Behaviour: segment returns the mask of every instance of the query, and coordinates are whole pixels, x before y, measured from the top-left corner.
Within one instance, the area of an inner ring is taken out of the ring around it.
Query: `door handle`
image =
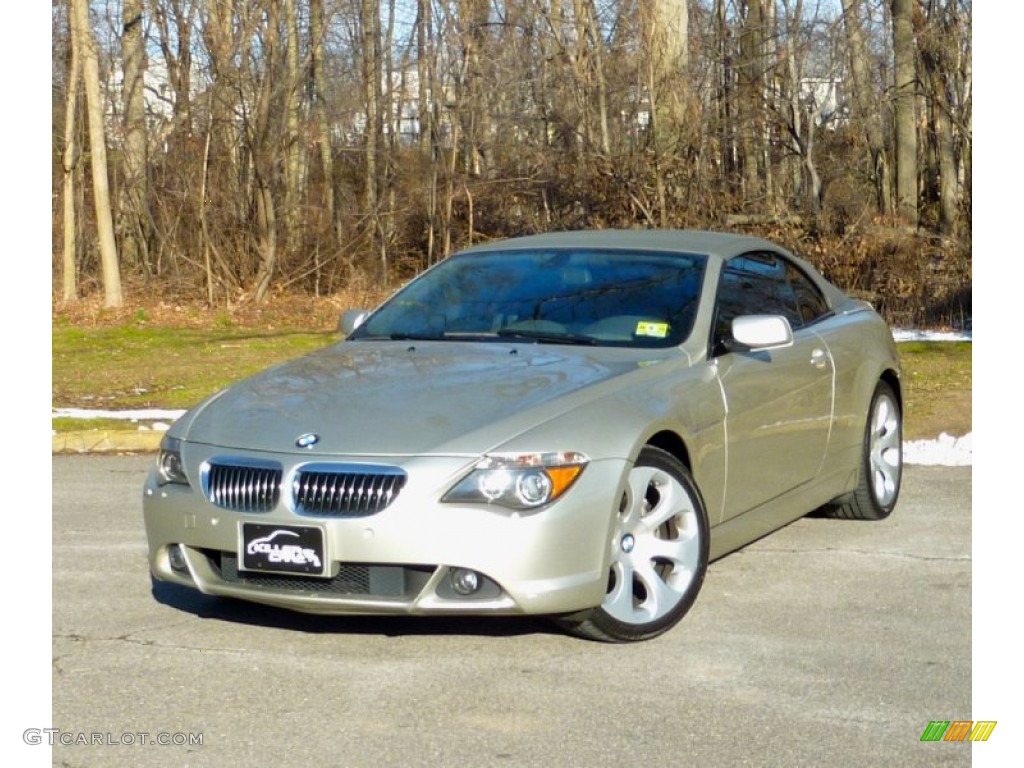
[[[819,348],[814,348],[811,353],[811,364],[815,367],[821,369],[825,368],[827,365],[828,359],[825,351]]]

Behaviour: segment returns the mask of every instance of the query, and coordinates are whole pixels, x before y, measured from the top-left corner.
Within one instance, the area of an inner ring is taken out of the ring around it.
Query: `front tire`
[[[831,516],[844,519],[869,520],[880,520],[889,516],[895,506],[901,486],[903,458],[902,449],[902,415],[899,402],[891,386],[881,380],[875,390],[868,413],[858,485],[853,494],[833,507]]]
[[[687,468],[673,455],[649,445],[643,449],[629,474],[610,542],[610,564],[607,593],[601,605],[583,618],[559,620],[562,627],[578,635],[608,642],[630,642],[654,638],[674,626],[690,609],[702,585],[708,561],[709,531],[706,512],[701,496]]]

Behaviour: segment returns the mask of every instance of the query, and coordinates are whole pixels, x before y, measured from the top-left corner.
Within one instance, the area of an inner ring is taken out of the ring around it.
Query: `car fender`
[[[665,361],[650,368],[661,369],[656,375],[650,370],[635,378],[623,377],[611,382],[602,396],[587,398],[492,448],[492,452],[581,451],[594,461],[607,458],[625,459],[631,467],[644,446],[653,444],[667,450],[681,460],[690,470],[713,518],[721,508],[725,485],[724,399],[712,366],[703,362],[693,366],[679,361]]]

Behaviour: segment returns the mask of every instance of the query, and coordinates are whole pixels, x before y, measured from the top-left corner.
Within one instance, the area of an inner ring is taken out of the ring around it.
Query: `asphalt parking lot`
[[[179,587],[150,584],[141,516],[141,484],[152,457],[53,456],[53,521],[53,726],[75,743],[53,746],[53,764],[72,766],[219,766],[254,762],[354,766],[621,766],[659,764],[715,766],[971,765],[971,744],[919,741],[930,720],[971,719],[971,467],[907,467],[902,499],[892,518],[875,524],[806,518],[712,565],[693,610],[673,632],[647,643],[613,646],[566,637],[542,620],[323,618],[209,598]],[[172,744],[153,745],[159,734]]]

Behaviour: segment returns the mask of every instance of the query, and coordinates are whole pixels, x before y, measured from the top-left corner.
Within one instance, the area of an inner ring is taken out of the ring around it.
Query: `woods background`
[[[68,305],[99,294],[108,308],[122,305],[126,295],[172,297],[219,306],[297,293],[321,296],[392,287],[459,248],[484,239],[560,229],[627,227],[690,227],[734,230],[771,237],[812,261],[840,286],[875,303],[893,323],[964,323],[970,316],[971,260],[972,94],[971,1],[960,0],[52,0],[52,86],[53,283],[55,302]]]

